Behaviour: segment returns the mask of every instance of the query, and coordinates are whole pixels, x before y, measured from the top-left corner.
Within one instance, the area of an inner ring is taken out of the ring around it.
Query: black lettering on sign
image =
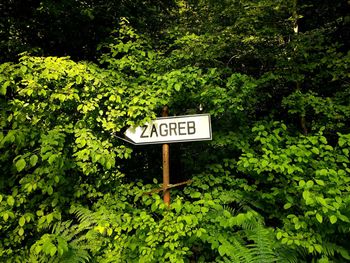
[[[166,123],[161,123],[163,124],[160,124],[159,128],[160,136],[167,136],[168,134],[168,128]],[[162,127],[166,126],[165,127],[165,128]]]
[[[188,123],[187,121],[187,126],[188,134],[191,135],[189,134],[194,134],[196,133],[195,122],[193,121],[189,121]]]
[[[153,137],[153,133],[155,133],[157,138],[158,136],[157,130],[155,125],[153,123],[151,132],[150,137]]]
[[[144,124],[142,133],[140,137],[143,138],[147,138],[150,136],[146,136],[145,133],[147,129],[147,127],[149,126],[145,125]]]
[[[176,123],[169,123],[170,136],[172,136],[172,130],[176,136],[177,135],[176,131],[177,125]]]
[[[196,133],[196,125],[195,121],[190,121],[186,122],[182,121],[184,122],[179,122],[161,123],[158,127],[154,124],[152,124],[151,128],[146,125],[142,126],[142,132],[140,138],[148,138],[162,136],[162,137],[171,136],[179,136],[192,135]],[[150,132],[148,135],[147,132],[149,128],[150,128]]]
[[[186,122],[179,122],[178,125],[178,131],[179,135],[186,135],[186,131],[182,132],[184,131],[181,131],[186,129],[185,123],[186,125]]]

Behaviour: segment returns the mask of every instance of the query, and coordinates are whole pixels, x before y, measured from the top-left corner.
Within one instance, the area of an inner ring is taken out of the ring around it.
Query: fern
[[[325,255],[328,256],[334,256],[335,253],[337,253],[341,255],[344,259],[349,260],[350,260],[350,256],[348,250],[343,247],[338,245],[334,243],[326,242],[325,241],[322,245],[323,250]]]
[[[274,250],[275,246],[274,245],[274,236],[272,235],[272,231],[268,229],[263,227],[259,222],[253,230],[246,231],[247,235],[247,238],[254,242],[255,243],[249,244],[246,246],[250,248],[250,253],[254,255],[253,256],[252,261],[247,261],[250,262],[258,262],[263,263],[272,262],[276,262],[277,260],[276,252]]]
[[[215,240],[215,235],[221,244],[218,249],[218,251],[221,257],[217,258],[217,262],[248,263],[270,263],[274,262],[293,263],[300,263],[300,258],[298,258],[298,253],[294,250],[289,249],[278,242],[272,229],[268,228],[264,225],[263,217],[247,206],[243,206],[237,209],[237,210],[227,206],[224,206],[221,212],[218,211],[217,220],[221,222],[223,220],[230,222],[231,223],[225,223],[227,231],[222,232],[222,229],[217,229],[216,233],[212,232],[212,239]],[[225,212],[230,212],[231,217],[227,218],[227,213]],[[240,213],[235,212],[240,209]],[[221,213],[226,215],[221,217]]]
[[[75,207],[71,209],[71,213],[76,215],[77,223],[73,220],[63,221],[58,222],[53,225],[51,234],[45,234],[32,246],[31,251],[34,251],[31,255],[30,262],[71,263],[84,263],[89,262],[91,258],[89,252],[90,251],[97,251],[101,244],[96,233],[95,236],[91,230],[96,224],[93,214],[90,210],[82,207]]]
[[[284,246],[279,246],[277,250],[278,262],[283,263],[300,263],[302,262],[299,256],[300,254],[304,254],[306,253],[299,252],[298,254],[298,250],[293,249],[293,251],[291,248]]]
[[[72,221],[64,222],[63,225],[66,226],[62,229],[61,227],[57,234],[60,234],[62,238],[66,240],[69,244],[69,250],[60,257],[58,258],[56,262],[70,263],[71,262],[80,262],[82,263],[90,261],[90,256],[88,252],[90,250],[95,250],[96,246],[93,238],[97,236],[87,235],[87,234],[93,227],[97,223],[93,216],[93,214],[90,210],[83,207],[74,207],[69,211],[73,214],[75,214],[78,220],[79,224],[71,225]]]
[[[71,249],[61,257],[56,259],[54,262],[61,263],[59,262],[66,263],[83,263],[88,262],[90,261],[90,257],[89,253],[85,250],[81,249],[75,249],[73,248]]]

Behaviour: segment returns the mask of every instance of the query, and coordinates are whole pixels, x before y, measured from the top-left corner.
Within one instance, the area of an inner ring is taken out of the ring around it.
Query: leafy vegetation
[[[349,128],[350,108],[349,66],[350,56],[348,49],[349,19],[347,2],[309,1],[223,1],[197,0],[193,1],[122,1],[115,5],[108,2],[63,1],[61,5],[42,0],[39,6],[27,5],[29,20],[19,20],[10,7],[0,21],[1,42],[0,91],[0,262],[332,262],[349,262],[350,190],[350,132]],[[188,185],[171,189],[171,205],[167,208],[158,192],[161,175],[161,148],[157,146],[133,146],[120,139],[128,126],[141,125],[159,116],[163,105],[169,105],[171,116],[206,112],[212,114],[213,140],[209,142],[171,144],[171,172],[172,184],[191,179]],[[58,31],[56,36],[49,34],[55,22],[43,24],[43,13],[56,17],[74,15],[65,25],[66,29],[82,29],[85,19],[90,18],[89,30],[73,38]],[[44,26],[24,32],[25,23]],[[61,38],[64,44],[59,51],[57,39]],[[87,41],[91,33],[101,37]]]

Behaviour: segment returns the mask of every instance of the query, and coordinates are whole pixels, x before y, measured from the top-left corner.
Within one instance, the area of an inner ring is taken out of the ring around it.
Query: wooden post
[[[165,204],[167,204],[167,206],[170,206],[170,189],[168,189],[168,188],[170,184],[170,176],[169,153],[169,145],[167,144],[163,144],[162,147],[163,167],[163,199]],[[164,106],[163,109],[162,113],[162,117],[167,117],[168,115],[169,109],[168,111],[168,106]]]

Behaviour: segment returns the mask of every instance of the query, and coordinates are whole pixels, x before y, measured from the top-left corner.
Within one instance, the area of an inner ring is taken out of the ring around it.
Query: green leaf
[[[30,163],[33,168],[36,164],[38,160],[38,156],[36,155],[32,155],[30,158]]]
[[[322,169],[319,171],[320,175],[325,176],[328,174],[328,170],[326,169]]]
[[[184,216],[184,219],[188,225],[191,225],[192,224],[192,220],[191,216]]]
[[[7,81],[1,86],[0,91],[1,96],[2,95],[6,95],[7,89],[7,88],[10,84],[12,82],[9,81]]]
[[[180,83],[176,83],[174,86],[175,90],[178,91],[181,89],[182,84]]]
[[[315,180],[318,185],[322,186],[326,185],[325,184],[323,180],[319,180],[317,179]]]
[[[134,97],[132,101],[132,103],[136,103],[135,104],[139,101],[139,97]]]
[[[348,259],[346,260],[350,260],[350,256],[347,250],[345,249],[340,249],[339,251],[343,258]]]
[[[333,215],[329,217],[331,224],[333,224],[337,222],[337,217],[334,215]]]
[[[53,154],[49,157],[48,162],[50,165],[53,164],[56,159],[56,154]]]
[[[306,185],[309,189],[310,188],[314,185],[314,182],[310,180],[309,179],[306,183]]]
[[[327,144],[328,143],[326,138],[322,136],[321,138],[320,136],[320,140],[323,144]]]
[[[320,223],[324,222],[323,221],[323,219],[322,214],[321,216],[318,212],[316,215],[317,222],[318,221]]]
[[[59,183],[60,179],[60,177],[59,176],[55,176],[54,179],[55,183]]]
[[[191,197],[194,198],[200,198],[201,197],[201,193],[199,192],[193,192],[195,193],[191,193]]]
[[[42,246],[36,246],[35,249],[36,254],[39,254],[41,252],[42,248]]]
[[[343,221],[349,223],[350,221],[348,217],[343,215],[339,213],[338,215],[337,213],[337,218],[338,218]]]
[[[318,155],[319,153],[319,149],[314,147],[311,149],[312,152]]]
[[[281,239],[283,234],[281,233],[283,232],[278,232],[276,236],[279,241]]]
[[[22,171],[25,167],[26,166],[26,162],[25,160],[21,158],[21,159],[18,160],[15,164],[16,168],[18,172]]]
[[[80,141],[80,147],[84,147],[86,145],[86,141],[83,137]]]
[[[314,245],[315,250],[319,253],[322,253],[322,249],[323,249],[321,245],[317,244]]]
[[[54,218],[52,213],[50,214],[48,214],[46,218],[47,223],[49,224],[53,221],[53,217]]]
[[[303,191],[302,195],[305,201],[306,200],[310,199],[310,192],[308,190],[304,190],[306,191]]]
[[[25,218],[22,216],[19,220],[19,224],[21,227],[25,225]]]
[[[7,200],[8,205],[13,206],[15,202],[14,198],[11,196],[9,196]]]
[[[7,219],[8,221],[9,215],[6,211],[3,215],[3,218],[6,223]]]
[[[150,51],[148,51],[147,54],[150,59],[153,59],[154,55],[154,52]]]
[[[313,253],[314,249],[314,248],[311,244],[308,248],[309,253]]]
[[[49,252],[51,256],[54,256],[57,250],[56,245],[55,247],[54,245],[50,247]]]
[[[24,229],[22,228],[20,228],[18,232],[19,235],[22,236],[23,236],[24,232]]]
[[[263,167],[266,167],[268,165],[268,161],[267,160],[263,160],[261,163],[262,168]]]
[[[81,84],[82,82],[82,77],[80,75],[76,77],[76,84]]]
[[[293,205],[291,203],[287,203],[284,205],[284,209],[288,209]]]
[[[53,193],[53,189],[52,186],[49,186],[47,189],[47,193],[50,195],[54,194]]]

